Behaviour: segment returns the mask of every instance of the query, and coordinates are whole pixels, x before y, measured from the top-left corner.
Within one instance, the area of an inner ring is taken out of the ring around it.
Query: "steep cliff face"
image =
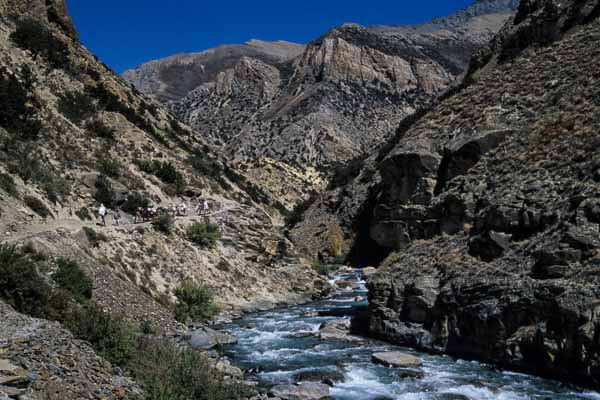
[[[299,55],[275,62],[254,56],[254,68],[248,70],[249,58],[240,58],[234,66],[224,65],[222,71],[209,82],[198,85],[184,97],[171,103],[170,107],[179,118],[207,136],[212,143],[222,147],[230,160],[274,184],[269,188],[276,197],[284,198],[290,207],[308,191],[324,189],[335,168],[353,159],[364,157],[378,145],[391,136],[398,121],[423,106],[462,77],[474,52],[491,39],[509,17],[517,4],[513,1],[481,1],[455,15],[422,25],[390,27],[364,27],[354,24],[346,24],[334,29],[307,45]],[[261,167],[266,159],[279,164],[279,171],[291,169],[297,172],[286,179],[268,179]],[[145,88],[154,84],[152,79],[132,79],[129,72],[124,76],[138,87]],[[150,89],[154,94],[161,90]],[[183,81],[190,82],[184,75]]]
[[[488,50],[482,52],[463,87],[401,130],[393,147],[376,167],[380,182],[374,190],[376,198],[370,205],[369,237],[385,252],[393,251],[380,268],[380,273],[370,281],[370,332],[374,336],[400,344],[475,359],[596,387],[600,384],[600,352],[598,311],[598,254],[600,247],[598,174],[600,121],[597,117],[600,105],[596,86],[600,31],[600,3],[596,1],[546,1],[523,1],[514,20],[505,27]]]

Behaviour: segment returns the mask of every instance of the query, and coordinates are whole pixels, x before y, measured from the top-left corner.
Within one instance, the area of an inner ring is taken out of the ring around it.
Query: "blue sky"
[[[364,25],[375,24],[396,24],[415,23],[446,15],[469,4],[473,0],[385,0],[304,0],[291,2],[283,0],[223,0],[219,1],[185,0],[66,0],[83,44],[118,73],[147,61],[181,52],[196,52],[223,44],[241,43],[253,38],[268,40],[284,40],[305,43],[317,37],[333,27],[346,22],[356,22]]]

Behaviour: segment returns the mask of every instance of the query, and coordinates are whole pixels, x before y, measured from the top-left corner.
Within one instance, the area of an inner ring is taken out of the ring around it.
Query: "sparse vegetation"
[[[124,203],[121,205],[121,209],[125,212],[131,214],[135,214],[139,207],[146,208],[150,205],[150,200],[138,192],[131,192],[128,196]]]
[[[23,49],[28,50],[36,56],[43,57],[53,68],[67,68],[70,64],[68,47],[62,40],[55,36],[47,26],[43,22],[31,17],[27,17],[18,21],[16,30],[10,35],[10,39],[18,46]]]
[[[74,90],[72,91],[67,91],[59,96],[58,105],[58,110],[67,118],[74,123],[78,124],[93,114],[96,110],[96,106],[93,100],[86,92]]]
[[[14,135],[14,140],[18,139],[33,140],[37,138],[42,126],[41,122],[38,118],[36,109],[37,101],[31,96],[31,83],[26,79],[21,81],[4,67],[0,67],[0,126],[4,127],[8,132]]]
[[[222,373],[209,366],[209,360],[204,356],[190,349],[181,349],[172,343],[151,338],[142,338],[131,363],[131,369],[135,377],[144,387],[146,400],[182,400],[187,399],[210,400],[236,400],[250,397],[255,393],[246,386],[237,383],[227,382]]]
[[[324,276],[336,271],[339,267],[335,265],[326,264],[319,261],[314,261],[312,265],[312,268],[319,274]]]
[[[95,119],[90,121],[86,124],[86,128],[88,132],[92,135],[106,140],[110,142],[114,141],[116,137],[116,130],[113,128],[107,126],[101,119]]]
[[[57,262],[58,268],[52,277],[58,286],[60,288],[69,292],[75,300],[81,303],[91,299],[93,285],[91,280],[76,262],[61,258]]]
[[[166,234],[170,234],[174,226],[174,218],[169,214],[165,213],[155,218],[152,222],[152,226],[157,230],[161,232]]]
[[[197,222],[192,223],[194,224],[189,225],[186,231],[187,236],[189,240],[198,245],[202,247],[210,247],[214,245],[221,237],[219,229],[217,225],[206,222],[201,223]]]
[[[67,328],[78,338],[90,342],[98,354],[116,365],[123,366],[132,358],[135,348],[136,330],[128,323],[120,317],[114,316],[105,312],[97,305],[93,303],[88,303],[83,306],[74,309],[64,323]]]
[[[14,180],[12,176],[8,174],[4,173],[0,173],[0,189],[1,189],[9,195],[13,197],[17,197],[18,195],[18,191]]]
[[[97,162],[98,166],[98,170],[103,174],[113,178],[117,178],[122,174],[123,166],[120,161],[114,158],[107,156],[100,156]]]
[[[96,191],[94,195],[94,199],[99,203],[103,204],[107,207],[111,207],[113,204],[115,198],[115,194],[111,183],[109,179],[105,176],[99,175],[96,180],[95,185]]]
[[[174,185],[174,186],[183,190],[185,187],[185,179],[182,173],[178,171],[176,167],[171,162],[156,160],[138,160],[137,165],[142,171],[155,176],[165,183]]]
[[[51,212],[43,202],[37,198],[32,196],[25,196],[24,201],[25,203],[30,209],[43,218],[46,218],[51,215]]]
[[[87,227],[83,227],[83,230],[89,242],[92,247],[98,247],[102,242],[106,242],[109,238],[107,236],[100,232],[98,232],[91,228]]]
[[[50,296],[51,288],[39,272],[35,261],[28,255],[18,251],[14,246],[0,245],[0,298],[13,307],[19,312],[38,317],[44,316]]]
[[[180,322],[185,323],[190,321],[195,322],[199,322],[204,321],[214,316],[218,310],[213,300],[214,296],[212,290],[203,284],[199,284],[190,279],[186,279],[175,291],[175,295],[177,298],[177,303],[175,307],[175,318]]]

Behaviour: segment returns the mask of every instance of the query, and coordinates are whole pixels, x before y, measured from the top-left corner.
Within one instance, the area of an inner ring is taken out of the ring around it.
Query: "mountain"
[[[169,107],[179,119],[197,129],[207,141],[221,148],[229,160],[245,170],[257,182],[263,182],[273,195],[291,207],[312,190],[323,189],[332,177],[334,171],[351,160],[365,157],[378,145],[390,138],[398,121],[428,103],[459,80],[467,69],[472,54],[489,41],[511,15],[516,5],[515,1],[480,1],[454,15],[421,25],[386,27],[381,26],[365,27],[355,24],[343,24],[303,47],[294,46],[292,51],[276,51],[280,58],[272,57],[274,46],[279,50],[281,45],[261,42],[264,53],[259,56],[251,54],[252,42],[236,47],[235,57],[223,57],[222,53],[232,47],[228,46],[193,55],[175,56],[175,68],[172,59],[155,61],[125,73],[124,77],[141,90],[168,102]],[[179,86],[191,89],[186,94]],[[205,69],[211,73],[195,73]]]
[[[165,330],[177,325],[165,307],[174,301],[174,290],[186,279],[204,282],[214,293],[222,310],[257,310],[288,302],[295,303],[309,300],[316,294],[313,290],[324,283],[280,231],[279,212],[260,187],[253,185],[241,172],[231,167],[193,130],[177,121],[160,105],[133,89],[120,77],[115,75],[80,44],[63,1],[8,0],[0,3],[0,102],[0,227],[5,245],[28,245],[51,257],[67,257],[80,263],[94,280],[94,298],[103,306],[138,321],[155,318]],[[147,204],[165,207],[184,202],[191,208],[204,199],[211,203],[213,213],[205,220],[220,226],[221,239],[213,246],[196,246],[189,238],[188,229],[195,223],[204,223],[201,217],[187,216],[175,220],[170,233],[163,233],[150,223],[134,224],[135,208]],[[124,225],[101,226],[97,213],[100,202],[112,209],[121,209]]]
[[[327,253],[327,226],[337,223],[346,234],[345,248],[351,261],[358,265],[379,264],[378,272],[369,281],[369,313],[355,320],[355,328],[392,343],[484,362],[599,388],[600,376],[596,367],[600,361],[598,306],[598,255],[600,250],[599,131],[600,97],[596,86],[600,33],[600,1],[523,0],[514,19],[510,20],[495,39],[475,56],[470,72],[461,85],[435,102],[433,106],[403,121],[395,137],[336,188],[322,195],[309,209],[291,235],[309,251]]]

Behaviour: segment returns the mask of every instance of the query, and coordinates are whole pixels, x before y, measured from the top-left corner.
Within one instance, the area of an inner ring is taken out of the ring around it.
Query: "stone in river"
[[[193,332],[191,336],[190,343],[193,348],[197,350],[206,350],[211,349],[220,345],[226,345],[233,344],[237,343],[237,338],[233,335],[226,333],[217,331],[207,327],[203,327]]]
[[[344,382],[345,380],[344,374],[338,371],[326,370],[311,370],[307,371],[304,371],[294,374],[293,378],[297,382],[320,382],[331,386],[335,383],[340,382]]]
[[[274,397],[278,397],[283,400],[330,400],[330,393],[329,386],[321,383],[309,382],[305,382],[298,385],[279,385],[272,388],[269,394]]]
[[[378,353],[374,353],[372,356],[372,362],[383,365],[387,367],[400,368],[405,368],[418,367],[422,365],[422,360],[419,358],[406,353],[398,352],[382,352]]]

